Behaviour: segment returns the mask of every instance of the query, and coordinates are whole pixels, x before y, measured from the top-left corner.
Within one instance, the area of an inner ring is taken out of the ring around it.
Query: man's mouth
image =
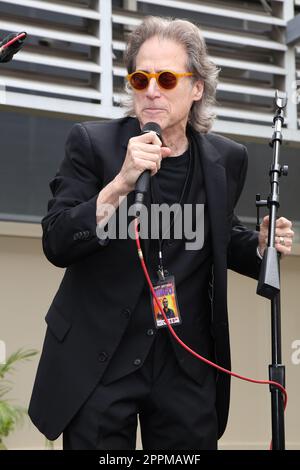
[[[164,109],[160,108],[144,108],[144,111],[156,112],[160,112],[165,111]]]

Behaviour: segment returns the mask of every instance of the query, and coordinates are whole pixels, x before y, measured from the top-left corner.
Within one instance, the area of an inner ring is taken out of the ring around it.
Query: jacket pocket
[[[63,341],[66,335],[69,331],[72,325],[71,324],[68,320],[64,318],[59,309],[57,308],[55,304],[52,304],[45,318],[45,320],[49,328],[53,334],[59,341]]]

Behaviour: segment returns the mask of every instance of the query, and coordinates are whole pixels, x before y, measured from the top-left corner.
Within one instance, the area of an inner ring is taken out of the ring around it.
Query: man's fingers
[[[157,145],[161,147],[162,146],[162,142],[154,131],[151,131],[144,134],[134,137],[133,139],[137,140],[137,141],[149,144]]]
[[[282,254],[285,255],[287,255],[291,253],[292,248],[291,244],[290,246],[282,245],[280,243],[276,243],[275,246],[276,250]]]
[[[284,237],[292,239],[294,236],[294,231],[290,229],[282,228],[276,228],[276,236],[280,237]]]
[[[276,220],[276,227],[281,228],[291,228],[292,226],[292,222],[284,217],[280,217],[280,218]]]
[[[288,247],[292,246],[292,238],[280,236],[276,236],[275,239],[275,244],[283,246],[287,246]]]
[[[276,220],[276,229],[285,229],[288,233],[292,226],[292,222],[284,217],[281,217]],[[261,224],[263,228],[268,228],[269,224],[269,215],[268,215],[264,217]]]
[[[130,150],[132,154],[134,153],[138,155],[138,154],[142,152],[147,153],[151,153],[155,154],[160,155],[161,151],[161,147],[159,145],[153,144],[149,144],[138,142],[132,142],[130,146]]]
[[[161,154],[162,158],[165,158],[170,156],[171,154],[171,152],[170,148],[166,147],[161,147]]]
[[[292,237],[277,235],[276,233],[275,240],[275,244],[280,244],[284,246],[284,245],[291,246],[293,242],[293,241]],[[268,242],[268,238],[266,235],[265,240],[266,245]]]
[[[161,161],[161,157],[159,155],[155,154],[150,154],[141,152],[141,153],[136,156],[133,156],[133,158],[134,166],[138,169],[150,169],[151,165],[150,163],[153,163],[160,166]]]

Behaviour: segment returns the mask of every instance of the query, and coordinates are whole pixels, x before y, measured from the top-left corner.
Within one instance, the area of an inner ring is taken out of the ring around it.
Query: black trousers
[[[198,450],[217,449],[217,420],[215,406],[215,374],[213,369],[209,369],[204,382],[200,385],[186,374],[179,365],[173,352],[167,330],[163,329],[158,332],[148,356],[140,369],[107,385],[100,383],[64,431],[63,436],[63,447],[66,451],[70,449],[89,450],[134,450],[136,445],[137,415],[139,415],[143,450]]]

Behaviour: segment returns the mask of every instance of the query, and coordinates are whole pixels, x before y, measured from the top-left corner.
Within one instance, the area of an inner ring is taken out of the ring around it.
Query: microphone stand
[[[275,95],[276,113],[273,120],[275,130],[270,145],[273,149],[273,161],[269,172],[270,178],[271,191],[267,200],[261,200],[259,194],[256,195],[257,219],[257,229],[259,232],[259,208],[264,206],[269,208],[269,223],[268,242],[263,257],[257,289],[257,294],[269,299],[271,302],[271,324],[272,346],[272,363],[269,367],[269,380],[280,383],[284,388],[285,384],[285,367],[282,363],[281,344],[281,315],[280,292],[280,256],[275,247],[275,228],[277,213],[279,206],[279,177],[288,175],[288,169],[287,165],[281,166],[279,162],[280,146],[282,142],[282,134],[281,130],[284,122],[284,115],[283,111],[287,102],[286,94],[280,98],[277,89]],[[272,423],[272,450],[285,450],[284,407],[283,397],[281,392],[275,385],[270,385],[271,399]]]

